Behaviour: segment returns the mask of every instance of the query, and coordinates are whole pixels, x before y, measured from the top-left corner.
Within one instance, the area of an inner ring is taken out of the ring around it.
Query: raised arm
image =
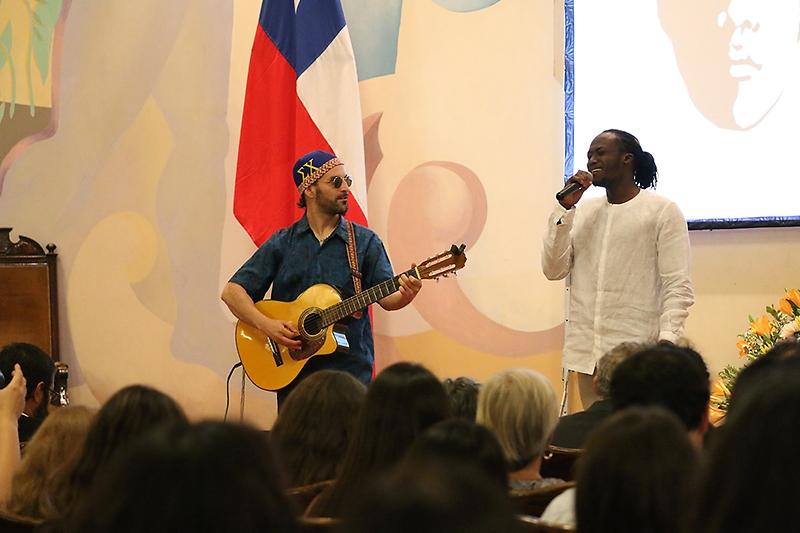
[[[10,496],[12,480],[20,460],[20,453],[18,429],[18,420],[21,415],[25,404],[26,382],[20,366],[16,364],[11,381],[4,389],[0,390],[0,505],[5,504]]]
[[[575,209],[566,209],[558,203],[549,217],[543,240],[541,259],[543,274],[550,280],[559,280],[565,278],[570,271],[572,264],[571,232],[575,215]]]

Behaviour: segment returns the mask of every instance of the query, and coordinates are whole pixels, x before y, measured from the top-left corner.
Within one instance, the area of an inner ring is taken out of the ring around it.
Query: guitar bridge
[[[276,342],[271,339],[272,338],[267,338],[269,351],[271,352],[275,362],[276,366],[279,367],[283,365],[283,359],[281,355],[279,347]]]

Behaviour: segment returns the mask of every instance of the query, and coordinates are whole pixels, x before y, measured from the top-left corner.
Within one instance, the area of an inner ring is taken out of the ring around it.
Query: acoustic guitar
[[[278,320],[289,321],[297,325],[301,347],[297,349],[290,349],[269,339],[264,333],[241,320],[237,322],[235,336],[238,354],[247,375],[255,385],[265,390],[276,391],[282,389],[293,381],[311,357],[334,353],[340,345],[336,338],[342,334],[334,331],[334,326],[342,319],[399,290],[400,274],[344,300],[337,289],[327,284],[316,284],[307,289],[293,301],[262,300],[256,303],[258,310],[266,316]],[[436,279],[447,276],[462,268],[466,263],[465,245],[461,244],[428,259],[402,274],[419,279]]]

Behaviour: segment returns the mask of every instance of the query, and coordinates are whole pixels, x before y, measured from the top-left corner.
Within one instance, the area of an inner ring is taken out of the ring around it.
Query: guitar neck
[[[336,322],[365,308],[371,304],[399,290],[400,286],[399,282],[399,278],[404,274],[410,277],[420,278],[420,274],[415,267],[405,272],[374,286],[351,297],[322,311],[321,316],[323,324],[322,327],[327,327]]]

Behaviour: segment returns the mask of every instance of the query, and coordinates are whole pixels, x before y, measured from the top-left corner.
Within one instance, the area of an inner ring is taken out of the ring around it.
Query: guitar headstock
[[[464,267],[467,259],[464,252],[466,245],[462,244],[459,246],[453,245],[447,250],[439,254],[427,259],[417,266],[415,270],[419,275],[419,279],[437,279],[440,277],[446,277],[451,274]]]

